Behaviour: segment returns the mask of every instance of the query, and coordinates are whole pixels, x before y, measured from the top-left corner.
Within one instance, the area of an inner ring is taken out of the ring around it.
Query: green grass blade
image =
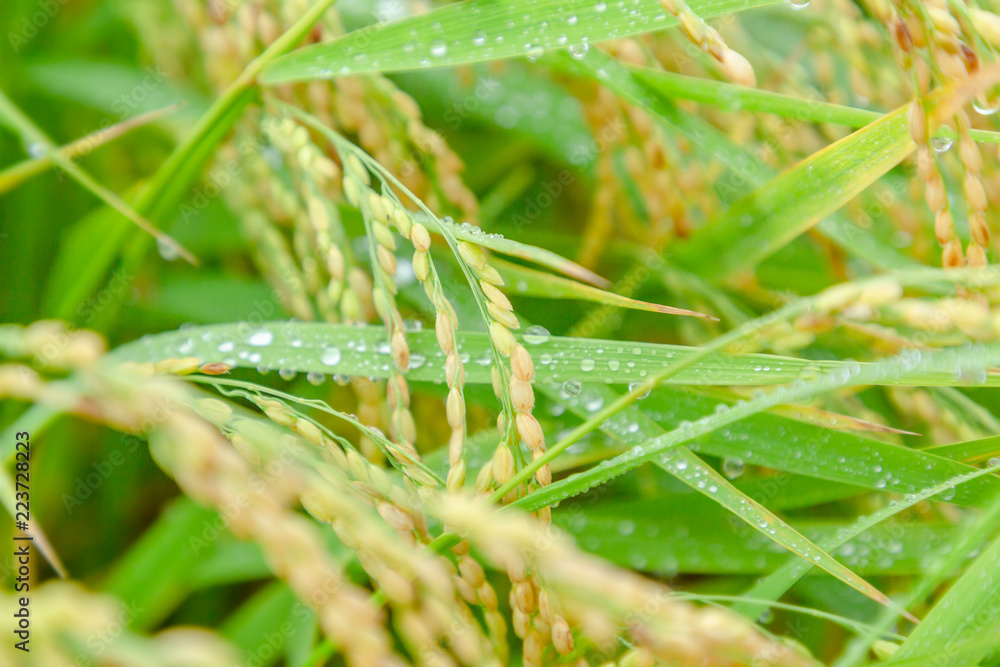
[[[91,151],[95,148],[111,142],[135,129],[154,122],[175,111],[181,105],[176,104],[145,113],[92,133],[56,150],[63,161],[70,161]],[[26,180],[44,172],[56,163],[51,155],[48,154],[23,161],[0,172],[0,195],[16,187]]]
[[[566,499],[613,479],[649,461],[658,460],[670,469],[685,461],[686,457],[678,459],[674,452],[676,447],[711,433],[752,415],[784,403],[804,401],[842,387],[874,384],[892,377],[902,382],[912,381],[910,377],[938,369],[943,370],[972,365],[991,366],[1000,363],[1000,344],[972,348],[953,348],[925,354],[910,352],[865,366],[844,367],[813,380],[788,387],[780,387],[769,394],[721,412],[705,416],[694,423],[689,422],[595,468],[554,483],[519,500],[514,504],[530,511]]]
[[[277,60],[264,69],[260,77],[262,84],[272,85],[353,74],[448,66],[526,56],[536,57],[548,51],[655,31],[677,25],[677,20],[656,0],[640,0],[632,4],[586,0],[467,0],[400,21],[378,24],[353,32],[331,42],[304,48]],[[708,18],[770,4],[775,0],[692,0],[687,4],[699,17]]]
[[[208,543],[205,536],[219,530],[214,527],[220,519],[214,510],[201,508],[188,498],[173,503],[117,563],[113,566],[101,587],[136,608],[132,626],[139,629],[150,629],[167,617],[188,594],[189,588],[184,582],[188,581],[198,562],[208,557],[214,545]],[[193,540],[203,540],[205,549],[192,548]]]
[[[907,659],[926,655],[935,657],[933,663],[939,667],[963,665],[973,667],[1000,645],[1000,635],[986,631],[995,626],[998,618],[997,601],[1000,589],[1000,539],[995,539],[991,545],[981,553],[965,572],[933,607],[889,661],[890,665],[902,663]],[[982,637],[990,637],[990,641],[970,653],[962,654],[963,645]],[[946,642],[942,648],[942,639]]]
[[[922,451],[926,453],[968,463],[982,463],[1000,455],[1000,436],[991,436],[985,438],[964,442],[928,447]]]
[[[861,489],[912,494],[974,471],[968,464],[924,450],[912,449],[864,437],[860,434],[825,428],[771,413],[753,415],[701,438],[689,446],[697,452],[799,475],[852,486],[844,490],[849,496]],[[671,387],[660,389],[643,402],[642,408],[664,428],[675,428],[683,421],[693,421],[726,405],[709,396]],[[1000,481],[992,476],[968,481],[956,489],[950,501],[959,505],[979,506],[989,501],[1000,488]],[[808,446],[808,456],[788,456],[790,446]],[[779,485],[772,482],[764,496],[771,497]]]
[[[820,543],[823,549],[832,552],[857,536],[871,529],[880,523],[918,503],[955,488],[963,484],[988,474],[993,474],[999,468],[989,468],[968,473],[927,488],[917,493],[908,494],[900,501],[893,501],[887,506],[872,514],[858,519],[854,524],[843,529],[830,539]],[[810,566],[797,559],[786,563],[772,574],[758,582],[747,592],[747,596],[759,600],[777,600],[800,578],[809,571]],[[764,609],[758,604],[737,604],[734,609],[749,618],[756,618]]]
[[[678,250],[677,261],[719,281],[750,269],[757,263],[831,214],[903,160],[915,147],[908,129],[907,108],[903,107],[813,155],[770,181],[735,203],[718,218],[709,222],[694,233],[688,243]]]
[[[511,287],[511,294],[550,299],[577,299],[622,308],[677,315],[714,319],[708,315],[690,310],[641,301],[623,296],[564,278],[500,260],[493,259],[492,264]]]
[[[484,233],[476,227],[451,224],[424,215],[421,219],[430,229],[443,233],[445,225],[456,239],[474,244],[501,254],[520,258],[549,268],[570,277],[598,287],[606,287],[610,285],[609,281],[588,269],[551,251],[512,240],[497,234]]]
[[[88,305],[93,305],[88,299],[96,285],[107,279],[108,289],[118,284],[111,267],[129,239],[132,227],[112,210],[105,206],[92,211],[69,227],[63,235],[52,269],[41,306],[42,316],[66,320],[87,326],[91,324],[87,316]],[[120,276],[130,283],[131,279],[127,274]]]
[[[902,161],[915,147],[910,134],[908,120],[908,104],[900,108],[809,157],[761,186],[735,203],[720,216],[695,232],[688,243],[678,249],[677,261],[719,281],[744,272],[834,212]],[[941,94],[934,116],[944,118],[967,101],[978,87],[990,85],[997,77],[1000,70],[993,68],[983,71],[965,83]]]
[[[696,102],[716,107],[726,111],[744,111],[770,113],[783,117],[819,123],[833,123],[855,128],[861,128],[881,118],[883,114],[875,111],[831,103],[815,99],[804,99],[765,90],[643,67],[628,67],[632,74],[652,89],[669,98]],[[985,143],[1000,143],[1000,132],[984,130],[971,130],[970,134],[978,141]],[[954,132],[945,127],[938,132],[942,136],[952,136]]]
[[[680,133],[705,153],[713,156],[729,168],[732,177],[724,181],[726,187],[719,190],[723,201],[729,201],[733,194],[743,195],[746,188],[761,185],[776,175],[775,170],[755,153],[742,147],[712,125],[695,116],[680,110],[672,100],[634,76],[631,70],[609,56],[599,51],[578,62],[566,57],[554,62],[560,68],[597,81],[625,100],[645,110],[669,133]],[[863,231],[852,221],[840,213],[835,213],[817,223],[817,229],[849,253],[863,258],[878,267],[889,270],[911,269],[919,264],[892,246],[882,242],[873,234]],[[706,272],[706,278],[715,280],[716,276]],[[677,251],[683,253],[684,245],[677,245]]]
[[[767,536],[739,523],[699,495],[675,494],[660,500],[608,500],[590,505],[566,503],[553,513],[553,521],[570,534],[585,550],[622,566],[669,577],[679,575],[761,575],[778,571],[789,559],[787,551]],[[841,550],[827,550],[859,574],[870,576],[921,574],[926,566],[927,554],[945,546],[955,539],[955,527],[943,522],[927,523],[898,522],[872,528],[864,534],[845,541]],[[843,521],[799,520],[789,521],[795,529],[815,544],[828,545],[852,525]],[[774,599],[754,599],[754,604],[765,608]],[[799,559],[791,559],[800,566],[809,566]]]
[[[205,363],[224,363],[233,367],[284,369],[294,371],[385,378],[390,372],[384,328],[375,325],[361,326],[282,321],[251,326],[246,323],[210,325],[151,335],[118,348],[109,355],[108,363],[156,361],[163,358],[196,356]],[[628,384],[642,380],[692,356],[702,354],[699,348],[661,344],[558,337],[530,333],[520,338],[537,359],[535,378],[540,382],[565,382],[571,380],[589,383]],[[815,361],[761,354],[733,355],[713,354],[697,361],[664,382],[672,384],[699,385],[774,385],[802,380],[833,372],[859,372],[869,374],[880,365],[874,362]],[[441,382],[444,378],[444,360],[433,331],[411,331],[406,336],[411,349],[411,364],[406,376],[416,381]],[[487,333],[461,331],[456,338],[459,351],[469,356],[465,371],[467,383],[490,384],[491,347]],[[889,375],[873,377],[873,384],[912,384],[954,386],[1000,386],[1000,375],[988,374],[984,383],[969,373],[957,378],[953,369],[933,369],[903,377]],[[970,369],[976,365],[967,360]]]
[[[298,601],[293,593],[284,583],[274,582],[265,587],[244,603],[224,622],[220,629],[223,635],[246,656],[247,663],[265,667],[275,664],[281,657],[284,645],[293,640],[302,628],[303,619],[311,621],[312,613]]]
[[[549,489],[561,486],[574,489],[567,496],[557,492],[557,500],[576,494],[573,480],[597,471],[598,484],[608,481],[621,472],[615,471],[608,477],[603,477],[603,473],[628,460],[651,461],[698,492],[727,509],[734,517],[801,558],[817,565],[856,590],[883,604],[889,604],[886,596],[813,543],[764,506],[740,492],[721,474],[684,446],[660,447],[657,443],[667,441],[679,431],[683,433],[697,428],[696,424],[687,423],[674,432],[664,432],[633,405],[600,425],[601,430],[626,444],[637,442],[630,450],[587,471],[552,484],[511,504],[522,509],[539,508],[533,499],[539,495],[546,496]],[[589,417],[605,403],[610,403],[615,394],[608,387],[594,387],[592,395],[582,394],[570,400],[562,399],[563,403],[583,418]],[[561,398],[557,389],[546,386],[543,393],[557,400]],[[711,416],[696,423],[709,431]],[[659,452],[657,456],[646,456],[649,449]],[[594,396],[600,398],[599,406]]]
[[[957,529],[953,540],[932,552],[932,564],[926,570],[925,574],[909,592],[905,604],[907,608],[914,608],[937,590],[941,583],[966,564],[969,555],[986,543],[996,531],[1000,514],[1000,494],[998,494],[979,516]],[[885,609],[875,621],[871,630],[850,644],[834,664],[834,667],[855,667],[864,662],[874,641],[899,619],[895,610]],[[965,650],[976,651],[976,641],[965,643]],[[898,663],[903,664],[919,659],[910,658]]]
[[[63,156],[59,148],[17,108],[1,89],[0,91],[0,111],[16,126],[26,145],[40,147],[48,158],[71,177],[95,196],[146,232],[193,264],[198,263],[192,254],[170,237],[158,229],[138,211],[124,201],[116,194],[98,182],[86,172],[69,159]]]
[[[168,219],[192,182],[197,178],[219,144],[242,114],[243,110],[255,97],[254,78],[264,64],[294,47],[331,4],[333,0],[317,0],[292,28],[271,44],[209,108],[196,122],[193,129],[159,168],[149,183],[140,190],[135,200],[134,209],[151,220],[158,222]],[[93,237],[102,239],[102,247],[109,251],[102,254],[102,261],[92,259],[86,263],[86,271],[79,276],[71,272],[73,299],[52,290],[48,300],[58,317],[67,318],[95,290],[101,279],[108,273],[127,232],[118,230],[121,235],[112,232],[113,240],[100,235]],[[144,254],[148,250],[140,244],[134,252]],[[67,252],[74,253],[80,246],[67,246]],[[86,248],[93,240],[81,246]]]

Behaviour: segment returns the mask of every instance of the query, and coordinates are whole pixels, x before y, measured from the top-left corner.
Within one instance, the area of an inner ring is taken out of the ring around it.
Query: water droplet
[[[595,12],[599,14],[605,12],[607,8],[607,3],[603,1],[599,1],[601,2],[596,3],[594,7]]]
[[[41,158],[46,156],[48,152],[44,144],[40,142],[31,142],[26,148],[28,154],[33,158]]]
[[[441,58],[447,55],[448,48],[445,42],[440,40],[437,40],[431,43],[430,52],[432,56],[437,58]]]
[[[309,383],[317,386],[321,385],[325,382],[326,376],[322,373],[315,371],[311,371],[306,376]]]
[[[167,261],[173,261],[179,258],[180,254],[176,246],[165,237],[162,236],[156,239],[157,250],[162,258]]]
[[[278,373],[281,378],[287,381],[291,381],[297,376],[297,372],[291,369],[279,369]]]
[[[735,479],[741,476],[745,470],[745,465],[742,459],[736,458],[726,458],[723,462],[722,466],[724,474],[730,479]]]
[[[810,4],[810,0],[786,0],[788,4],[792,9],[797,10],[803,10],[807,8]]]
[[[260,331],[251,335],[248,340],[248,343],[253,346],[265,346],[270,344],[273,340],[273,334],[268,331]]]
[[[644,383],[640,382],[634,382],[627,385],[630,392],[634,391]],[[648,397],[651,393],[651,389],[647,389],[645,392],[637,397],[637,400],[642,400]]]
[[[531,62],[535,62],[544,54],[544,50],[541,45],[528,43],[525,47],[527,59]]]
[[[972,106],[977,113],[984,116],[988,116],[996,114],[1000,109],[1000,96],[996,96],[987,98],[979,97],[975,98]]]
[[[328,347],[323,350],[320,359],[323,364],[329,366],[334,366],[340,363],[342,356],[339,348],[333,347]]]
[[[582,43],[577,45],[571,45],[568,49],[570,54],[574,59],[579,60],[583,59],[587,54],[589,50],[589,45],[586,43]]]
[[[227,341],[220,344],[217,348],[219,352],[226,353],[233,351],[236,345],[231,341]]]
[[[540,344],[550,341],[550,333],[542,326],[535,325],[527,328],[523,335],[524,342],[531,345]]]
[[[563,385],[563,392],[568,396],[575,396],[579,394],[582,390],[582,385],[579,381],[575,380],[567,380]]]
[[[618,523],[618,532],[623,536],[628,536],[634,533],[636,527],[634,522],[630,520],[623,520]]]
[[[510,105],[503,105],[495,112],[494,117],[496,124],[505,129],[511,129],[516,127],[521,118],[521,114],[517,107]]]
[[[587,372],[594,370],[596,363],[594,359],[590,358],[586,358],[580,361],[580,367],[582,371]]]
[[[595,412],[603,406],[604,402],[603,398],[599,395],[595,395],[593,396],[588,396],[585,401],[584,404],[585,409],[589,412]]]
[[[940,136],[938,137],[933,137],[930,142],[933,149],[938,153],[942,153],[948,151],[953,144],[953,138]]]
[[[476,46],[483,46],[486,42],[487,36],[485,31],[480,30],[475,33],[473,40],[473,44]]]

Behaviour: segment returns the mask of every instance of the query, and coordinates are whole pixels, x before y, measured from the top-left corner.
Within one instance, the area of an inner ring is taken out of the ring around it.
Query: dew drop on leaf
[[[933,149],[938,153],[943,153],[949,150],[953,144],[953,139],[946,137],[933,137],[930,142]]]
[[[985,116],[995,115],[1000,109],[1000,96],[985,98],[979,97],[975,98],[972,105],[975,111],[979,114]]]
[[[634,391],[644,383],[640,382],[633,382],[628,385],[629,392]],[[645,392],[637,397],[637,400],[642,400],[648,397],[651,393],[651,389],[647,389]]]
[[[549,341],[550,337],[548,330],[543,327],[538,325],[534,325],[526,329],[523,335],[524,342],[530,345],[541,344]]]
[[[448,48],[444,41],[438,40],[431,43],[430,52],[433,57],[438,58],[444,58],[447,54]]]
[[[180,255],[178,249],[165,237],[157,237],[156,243],[158,252],[163,259],[167,261],[175,261]]]
[[[328,347],[323,350],[320,359],[323,364],[329,366],[335,366],[340,363],[342,356],[339,348],[333,347]]]
[[[741,477],[745,470],[745,465],[742,459],[736,458],[728,458],[724,460],[722,465],[723,471],[727,478],[734,479]]]
[[[248,343],[253,346],[268,346],[273,340],[273,334],[268,331],[260,331],[251,335],[248,340]]]

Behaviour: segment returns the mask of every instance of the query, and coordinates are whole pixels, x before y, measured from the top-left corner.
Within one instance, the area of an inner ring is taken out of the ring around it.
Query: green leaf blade
[[[628,37],[677,25],[677,20],[656,0],[637,0],[632,3],[585,0],[468,0],[400,21],[378,24],[352,32],[332,42],[307,47],[276,60],[263,70],[258,79],[265,86],[370,72],[381,72],[449,66],[527,56],[536,57],[547,51],[564,50],[570,46]],[[701,17],[708,18],[769,4],[776,0],[694,0],[688,4]]]

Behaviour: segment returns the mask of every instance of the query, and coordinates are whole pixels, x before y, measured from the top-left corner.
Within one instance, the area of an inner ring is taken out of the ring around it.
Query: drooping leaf
[[[623,308],[668,314],[698,317],[714,319],[707,315],[684,309],[646,302],[626,297],[561,277],[520,266],[515,264],[494,259],[492,264],[511,288],[511,294],[550,299],[576,299]]]

